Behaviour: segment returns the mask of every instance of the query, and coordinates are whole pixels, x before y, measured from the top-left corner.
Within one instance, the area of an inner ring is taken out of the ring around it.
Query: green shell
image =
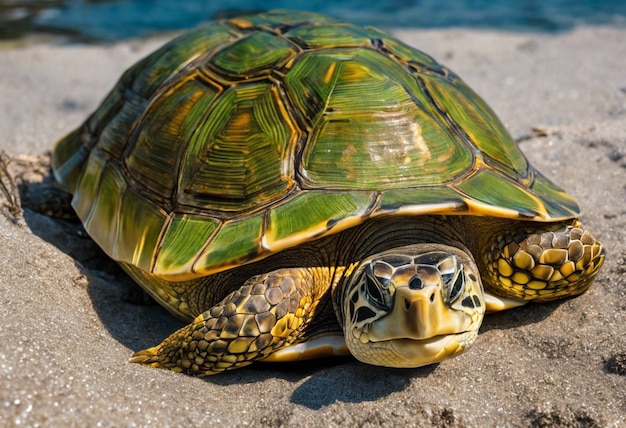
[[[350,228],[381,215],[469,214],[549,221],[575,217],[579,208],[573,199],[531,167],[492,110],[459,77],[427,55],[375,29],[358,27],[311,13],[278,11],[214,23],[183,34],[130,68],[86,123],[56,144],[53,163],[55,175],[74,195],[73,205],[89,234],[112,257],[166,278],[190,278],[228,269],[316,238]]]

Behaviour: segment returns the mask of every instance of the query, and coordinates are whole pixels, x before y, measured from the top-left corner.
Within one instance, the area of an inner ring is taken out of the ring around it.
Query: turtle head
[[[472,344],[476,337],[485,312],[485,305],[482,286],[475,263],[471,257],[459,249],[442,245],[424,244],[400,248],[374,256],[363,263],[353,272],[344,290],[341,303],[346,343],[350,351],[357,359],[370,364],[393,367],[416,367],[438,362],[461,353]]]

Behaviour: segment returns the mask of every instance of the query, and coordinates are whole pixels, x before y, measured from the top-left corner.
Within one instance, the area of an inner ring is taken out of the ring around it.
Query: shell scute
[[[143,118],[136,127],[124,160],[126,169],[136,182],[148,187],[155,200],[171,200],[178,181],[179,162],[194,135],[205,119],[206,113],[222,90],[219,86],[195,76],[190,76],[168,90],[154,97]]]
[[[323,23],[327,23],[340,22],[332,17],[311,12],[290,10],[279,10],[270,11],[260,14],[246,15],[232,19],[228,22],[235,27],[242,30],[249,30],[257,28],[273,32],[278,32],[283,33],[288,31],[292,28],[305,25],[317,25]]]
[[[296,48],[288,40],[278,35],[260,31],[256,31],[232,44],[215,53],[210,62],[218,71],[227,75],[242,76],[247,79],[259,73],[267,75],[271,72],[272,68],[279,67],[283,65],[296,54]],[[242,58],[247,58],[247,61],[241,61]]]
[[[194,263],[205,247],[214,233],[221,225],[220,221],[204,216],[198,216],[184,214],[180,215],[175,215],[171,218],[156,258],[154,272],[160,271],[167,272],[171,275],[180,274],[185,274],[192,271]]]
[[[126,93],[123,98],[123,102],[121,107],[109,121],[107,125],[99,132],[98,147],[113,157],[117,158],[121,157],[134,124],[146,109],[148,102],[143,98],[132,93]]]
[[[89,233],[92,238],[104,248],[110,249],[111,254],[115,254],[115,248],[118,243],[118,231],[123,199],[119,196],[124,194],[127,186],[127,182],[116,166],[107,162],[99,172],[95,180],[99,179],[98,188],[98,192],[93,201],[93,205],[87,218],[83,221],[85,228]]]
[[[362,223],[369,212],[375,195],[370,192],[353,191],[337,192],[313,191],[307,191],[301,193],[269,210],[269,225],[263,239],[263,246],[269,250],[275,252],[305,242],[313,236],[317,237],[326,234],[332,228],[334,232]],[[300,215],[293,215],[293,213],[303,213]]]
[[[503,179],[500,175],[489,169],[481,169],[476,174],[455,185],[459,190],[465,194],[477,214],[484,212],[500,217],[514,218],[519,217],[533,219],[537,214],[547,217],[545,206],[538,197],[520,187],[517,183]]]
[[[261,247],[264,224],[263,216],[252,215],[225,222],[193,264],[193,272],[187,272],[191,277],[195,275],[202,276],[215,270],[215,266],[219,266],[222,270],[248,262],[254,259],[266,251]],[[159,265],[154,268],[156,274],[167,276],[171,274],[168,269]]]
[[[106,160],[103,156],[99,155],[99,151],[95,150],[88,156],[86,164],[82,165],[80,178],[73,190],[74,196],[72,203],[73,208],[76,212],[80,219],[84,220],[88,219],[92,210],[94,201],[95,201],[100,191],[100,184],[103,172],[106,165]]]
[[[375,215],[392,215],[396,214],[409,215],[432,214],[450,214],[456,212],[467,212],[467,206],[463,201],[458,192],[449,187],[443,186],[433,186],[427,189],[422,187],[412,188],[394,189],[383,192],[375,210]]]
[[[121,209],[116,242],[113,253],[113,258],[117,260],[126,260],[131,264],[148,272],[152,270],[154,259],[154,248],[158,248],[168,217],[167,212],[159,205],[143,197],[133,187],[126,187],[121,199]]]
[[[451,127],[455,125],[484,156],[485,162],[494,168],[516,180],[522,180],[527,177],[529,170],[529,165],[525,157],[491,109],[477,94],[456,76],[452,75],[447,78],[424,75],[420,77],[431,96],[433,101],[444,115],[452,119]]]
[[[363,28],[348,24],[329,23],[325,24],[299,26],[285,33],[285,36],[303,48],[312,49],[328,49],[342,47],[349,47],[368,46],[371,42],[370,34]]]
[[[533,180],[529,187],[536,195],[541,195],[541,199],[550,218],[561,218],[576,217],[580,210],[579,206],[576,201],[561,188],[552,182],[534,169]]]
[[[208,110],[206,117],[195,126],[195,130],[182,156],[179,176],[177,204],[204,210],[214,210],[228,212],[241,212],[265,205],[286,195],[294,185],[292,177],[294,150],[299,134],[281,103],[277,88],[264,80],[234,86],[225,91]]]
[[[336,51],[312,51],[301,55],[285,76],[285,86],[294,103],[313,129],[302,155],[300,175],[307,186],[323,188],[380,190],[386,188],[439,184],[460,176],[472,169],[472,154],[458,135],[453,132],[442,118],[430,111],[421,89],[401,65],[375,51],[364,49],[343,49]],[[415,97],[420,97],[424,102],[416,103]],[[361,97],[362,93],[368,93],[368,97]]]
[[[186,33],[166,44],[133,67],[127,72],[132,83],[128,85],[132,91],[144,97],[148,98],[169,79],[176,78],[178,72],[196,60],[209,56],[219,48],[236,40],[237,36],[230,31],[230,27],[224,23],[218,23],[208,26],[203,26]],[[125,79],[123,75],[121,82],[124,87]]]

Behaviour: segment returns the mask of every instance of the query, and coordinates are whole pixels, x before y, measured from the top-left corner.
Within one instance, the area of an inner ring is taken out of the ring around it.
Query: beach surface
[[[157,305],[131,303],[136,287],[82,232],[76,224],[52,219],[31,210],[32,202],[48,172],[46,155],[56,140],[80,124],[99,103],[125,69],[163,43],[165,39],[132,40],[110,45],[79,45],[56,40],[12,42],[0,44],[0,149],[6,153],[10,174],[19,186],[24,214],[18,213],[17,191],[0,194],[0,355],[0,421],[9,426],[186,426],[227,424],[231,426],[441,426],[462,427],[515,426],[626,427],[626,43],[626,30],[607,27],[583,27],[558,34],[512,33],[468,30],[394,31],[398,38],[427,52],[457,73],[491,105],[516,139],[532,164],[578,199],[583,212],[581,220],[605,246],[606,262],[589,291],[576,298],[549,304],[535,304],[487,316],[474,347],[459,357],[436,365],[415,369],[390,369],[364,365],[352,359],[288,365],[261,364],[203,379],[127,363],[131,353],[155,344],[183,324]]]

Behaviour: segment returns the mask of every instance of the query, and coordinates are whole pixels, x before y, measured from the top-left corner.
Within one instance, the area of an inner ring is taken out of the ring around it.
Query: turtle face
[[[485,312],[482,286],[473,260],[468,267],[463,264],[457,255],[442,251],[434,251],[415,255],[385,253],[363,263],[353,276],[345,291],[342,303],[343,307],[345,339],[350,351],[357,359],[370,364],[393,367],[416,367],[438,362],[461,353],[472,344],[477,334]]]

